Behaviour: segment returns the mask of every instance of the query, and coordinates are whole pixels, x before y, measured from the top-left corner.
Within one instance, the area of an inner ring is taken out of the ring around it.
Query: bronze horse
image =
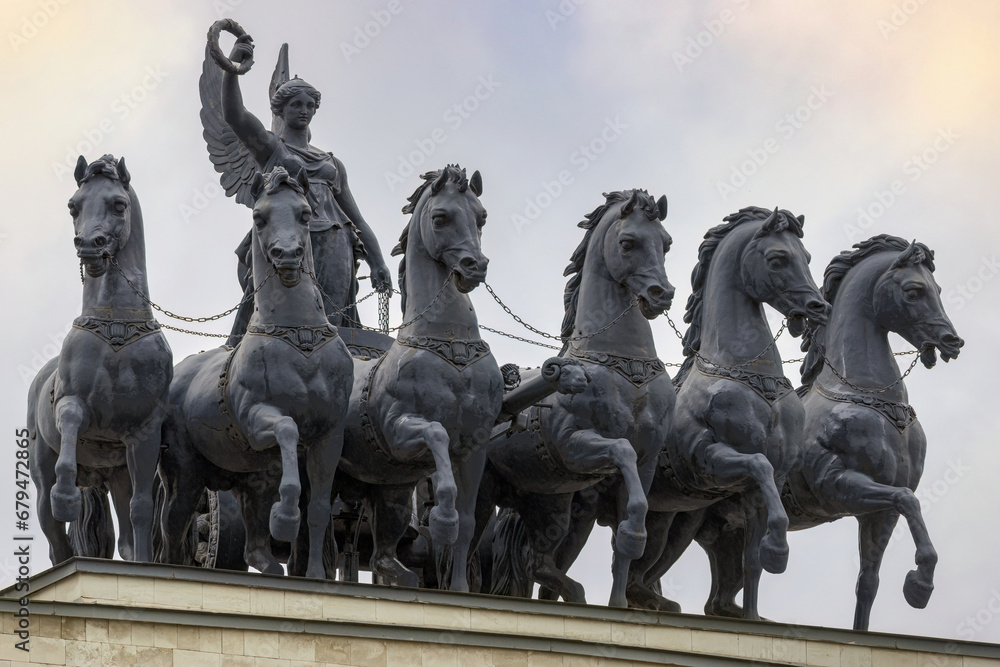
[[[75,172],[78,189],[68,202],[75,229],[74,243],[83,268],[83,310],[66,337],[58,357],[45,364],[31,384],[28,401],[28,427],[30,432],[31,474],[38,491],[37,505],[40,525],[48,541],[53,565],[74,556],[66,532],[65,522],[76,522],[75,530],[100,530],[106,525],[82,527],[77,524],[90,520],[90,510],[102,511],[104,491],[88,491],[86,507],[79,487],[110,488],[119,523],[118,551],[125,560],[151,561],[154,506],[152,494],[168,388],[172,377],[172,354],[149,305],[142,213],[124,162],[107,155],[90,164],[80,155]],[[86,552],[76,555],[107,556],[111,554]]]
[[[625,582],[630,561],[642,555],[645,542],[646,499],[659,452],[672,424],[675,394],[664,365],[657,357],[649,321],[669,308],[674,292],[664,271],[664,256],[672,241],[661,223],[668,210],[665,196],[656,201],[643,190],[628,190],[605,195],[606,201],[578,225],[587,230],[565,273],[572,276],[565,290],[564,355],[584,363],[591,380],[586,390],[576,395],[555,395],[545,405],[533,407],[522,414],[522,425],[490,443],[488,468],[479,492],[477,530],[482,532],[496,505],[516,510],[522,526],[503,531],[520,537],[494,550],[494,567],[506,573],[523,573],[517,577],[493,573],[493,593],[528,595],[535,581],[571,602],[585,602],[583,586],[568,577],[555,558],[573,523],[571,504],[575,493],[620,475],[623,483],[615,486],[613,520],[617,527],[610,606],[625,606]]]
[[[169,415],[164,428],[165,449],[159,465],[165,493],[162,521],[165,560],[174,563],[188,563],[193,552],[188,540],[193,515],[204,489],[233,490],[238,497],[246,531],[246,563],[266,573],[279,574],[284,572],[272,553],[266,525],[276,540],[292,542],[300,524],[298,451],[302,446],[311,490],[307,514],[309,533],[308,577],[323,578],[322,549],[331,518],[331,486],[342,448],[344,421],[353,373],[352,359],[336,328],[327,319],[313,267],[309,228],[311,209],[307,196],[309,183],[303,170],[293,179],[282,166],[254,180],[252,260],[254,264],[255,306],[246,334],[235,348],[222,347],[190,356],[178,364],[170,390]]]
[[[478,321],[468,294],[484,280],[488,261],[481,251],[481,233],[487,214],[479,199],[483,189],[479,171],[467,178],[463,169],[452,165],[427,174],[402,211],[413,214],[393,254],[404,254],[399,271],[404,322],[397,338],[384,355],[372,361],[355,360],[355,378],[342,457],[335,484],[338,492],[347,502],[366,502],[371,511],[374,547],[370,568],[377,582],[416,587],[419,577],[397,559],[397,546],[411,519],[411,497],[419,479],[431,477],[436,504],[430,511],[429,527],[433,543],[439,548],[438,563],[455,562],[449,578],[445,564],[438,581],[454,590],[468,591],[467,565],[473,533],[476,494],[485,463],[485,444],[501,410],[504,384],[498,365],[479,333]]]
[[[806,529],[847,516],[858,518],[860,561],[854,629],[867,630],[878,585],[881,560],[900,514],[906,519],[916,546],[916,569],[907,574],[902,592],[910,606],[924,608],[931,594],[937,557],[926,528],[915,491],[923,470],[927,440],[911,405],[887,337],[889,331],[897,333],[920,351],[920,359],[928,369],[936,363],[935,347],[946,362],[957,357],[963,344],[945,312],[933,274],[933,253],[925,245],[881,234],[854,246],[855,250],[842,252],[826,269],[823,294],[834,307],[828,324],[809,331],[802,347],[808,351],[803,368],[803,385],[798,390],[806,409],[806,434],[781,496],[795,530]],[[705,612],[730,615],[739,609],[732,600],[739,588],[738,566],[726,546],[742,533],[742,524],[723,506],[715,506],[690,531],[709,554],[713,573],[713,592]],[[686,545],[671,544],[671,560]]]
[[[646,574],[663,553],[676,512],[702,508],[735,493],[741,493],[740,510],[749,529],[743,543],[735,546],[743,581],[745,618],[757,618],[757,591],[762,569],[778,574],[786,568],[788,553],[786,534],[788,519],[778,494],[803,434],[804,409],[782,369],[781,359],[762,308],[766,302],[787,317],[792,334],[801,334],[807,321],[824,324],[831,308],[820,294],[808,270],[809,255],[801,241],[804,220],[785,210],[748,207],[726,218],[724,224],[709,230],[700,248],[684,320],[690,325],[683,339],[686,360],[675,382],[678,386],[674,436],[668,439],[649,494],[650,511],[646,519],[650,542],[642,558],[634,562],[629,577],[629,603],[634,606],[676,610],[676,604],[656,594]]]

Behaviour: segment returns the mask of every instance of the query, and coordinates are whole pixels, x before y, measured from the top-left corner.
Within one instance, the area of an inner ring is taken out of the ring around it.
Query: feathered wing
[[[221,104],[221,96],[223,72],[215,62],[206,46],[206,54],[199,83],[199,89],[202,105],[200,115],[204,130],[203,134],[211,160],[217,172],[221,174],[220,183],[229,197],[235,196],[237,202],[251,208],[255,203],[250,192],[253,177],[258,168],[254,159],[232,129],[224,119]]]

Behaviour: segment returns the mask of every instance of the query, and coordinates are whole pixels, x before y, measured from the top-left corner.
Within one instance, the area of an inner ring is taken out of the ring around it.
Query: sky
[[[0,7],[0,87],[5,91],[0,232],[2,296],[0,419],[7,434],[0,460],[14,461],[15,430],[24,426],[27,387],[38,368],[55,354],[82,301],[67,200],[76,189],[71,172],[80,153],[91,161],[106,153],[125,157],[144,213],[151,297],[170,310],[194,317],[222,312],[240,300],[233,250],[250,226],[249,211],[223,195],[201,137],[198,89],[207,28],[218,18],[233,17],[254,37],[256,66],[240,80],[246,106],[268,124],[267,86],[280,44],[289,42],[291,70],[323,92],[311,142],[344,161],[353,194],[387,256],[407,218],[399,211],[425,171],[453,163],[482,172],[488,220],[482,244],[491,261],[488,281],[516,313],[539,328],[557,332],[562,318],[563,270],[583,234],[576,223],[603,201],[602,192],[640,187],[669,199],[668,230],[675,240],[665,265],[677,292],[671,316],[680,321],[701,236],[725,216],[747,205],[784,208],[805,216],[805,239],[817,283],[830,258],[871,235],[887,233],[918,240],[933,248],[946,308],[966,346],[957,361],[918,369],[905,381],[929,442],[919,495],[939,558],[934,596],[925,610],[910,609],[900,594],[904,576],[913,566],[913,543],[902,522],[885,556],[871,630],[1000,643],[996,472],[1000,467],[992,414],[999,363],[990,341],[1000,340],[1000,233],[993,209],[1000,156],[1000,47],[995,39],[1000,6],[988,0],[945,3],[927,0],[785,3],[776,0],[646,1],[554,0],[471,3],[388,0],[342,3],[215,0],[208,2],[9,0]],[[776,622],[851,627],[858,560],[853,518],[790,535],[789,570],[761,582],[760,613]],[[689,613],[700,613],[710,587],[706,557],[694,546],[663,580],[664,589]],[[571,574],[585,585],[590,603],[605,604],[609,593],[610,532],[596,531]],[[490,334],[487,338],[498,361],[537,366],[550,352]],[[525,335],[481,288],[472,294],[482,324]],[[213,339],[167,332],[175,361],[217,344]],[[679,362],[681,347],[662,319],[653,323],[660,358]],[[0,503],[11,508],[15,489],[11,464],[0,480]],[[0,584],[13,580],[16,567],[12,556],[0,556]],[[800,356],[797,341],[785,335],[777,344],[786,359]],[[39,531],[31,571],[49,567]],[[12,544],[14,518],[0,521],[0,544]],[[201,329],[228,333],[229,319]]]

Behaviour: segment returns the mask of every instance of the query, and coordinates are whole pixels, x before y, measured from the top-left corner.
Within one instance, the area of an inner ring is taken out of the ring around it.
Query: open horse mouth
[[[275,269],[276,274],[283,286],[288,287],[294,287],[300,282],[302,274],[302,268],[299,262],[278,262],[273,264]]]
[[[108,270],[110,266],[110,255],[103,253],[99,255],[78,255],[85,270],[88,276],[95,278],[103,276]]]
[[[940,352],[941,357],[946,363],[949,361],[958,357],[960,353],[960,349],[964,346],[964,340],[957,336],[952,334],[946,334],[942,339],[934,342],[928,341],[923,344],[920,348],[920,359],[922,364],[928,369],[933,367],[936,363],[937,359],[937,353]]]
[[[466,294],[472,291],[481,284],[485,278],[485,274],[481,276],[477,274],[468,275],[459,270],[455,270],[454,273],[456,283],[456,287],[460,293]]]
[[[640,312],[646,319],[651,320],[661,315],[672,306],[672,300],[668,299],[664,302],[655,306],[650,303],[645,297],[639,296],[637,300]]]

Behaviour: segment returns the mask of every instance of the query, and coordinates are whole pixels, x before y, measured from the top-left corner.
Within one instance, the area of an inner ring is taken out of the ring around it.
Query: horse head
[[[788,329],[795,337],[802,334],[807,320],[814,325],[825,324],[832,308],[821,295],[808,268],[811,257],[802,243],[804,216],[795,217],[789,211],[776,208],[763,222],[744,249],[740,261],[740,271],[746,292],[755,300],[769,304],[788,318]],[[763,212],[766,210],[753,208],[743,211]]]
[[[128,241],[131,229],[134,200],[129,187],[130,176],[123,157],[116,161],[112,155],[106,155],[89,164],[81,154],[74,173],[78,188],[67,204],[74,223],[74,243],[79,257],[89,276],[96,278],[102,276],[108,270],[111,260]]]
[[[312,212],[307,196],[308,180],[304,169],[300,169],[297,175],[293,177],[282,167],[277,167],[266,175],[256,174],[250,191],[254,199],[253,216],[253,231],[260,249],[284,286],[291,287],[297,285],[304,270],[309,270],[310,252],[309,222]]]
[[[675,290],[668,280],[664,269],[664,257],[673,241],[660,222],[665,219],[667,212],[667,201],[664,195],[655,201],[645,190],[635,190],[606,194],[609,203],[617,201],[618,205],[607,207],[598,226],[607,225],[601,249],[605,265],[613,280],[622,285],[637,299],[642,316],[652,320],[670,308]]]
[[[449,165],[443,169],[423,174],[424,182],[408,200],[402,212],[413,214],[399,245],[392,252],[393,256],[403,254],[408,243],[419,243],[431,258],[444,266],[455,277],[458,290],[463,293],[469,293],[485,280],[488,261],[481,249],[481,234],[488,214],[479,199],[482,193],[482,180],[479,171],[474,172],[471,178],[467,178],[465,170],[457,165]],[[401,262],[400,273],[401,285],[404,279],[404,266]]]
[[[958,335],[944,308],[940,295],[941,289],[934,279],[933,251],[923,244],[913,241],[895,258],[888,269],[881,274],[876,281],[873,294],[873,304],[877,322],[881,327],[897,333],[920,351],[922,363],[928,368],[935,366],[938,349],[945,362],[957,357],[964,342]]]

